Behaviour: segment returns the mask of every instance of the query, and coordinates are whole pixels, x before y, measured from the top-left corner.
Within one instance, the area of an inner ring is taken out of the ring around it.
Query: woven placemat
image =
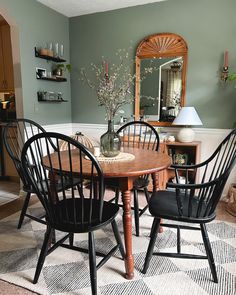
[[[136,158],[135,157],[133,154],[121,152],[116,156],[114,157],[106,157],[102,155],[101,155],[98,157],[96,157],[99,162],[114,162],[127,161],[131,161]]]

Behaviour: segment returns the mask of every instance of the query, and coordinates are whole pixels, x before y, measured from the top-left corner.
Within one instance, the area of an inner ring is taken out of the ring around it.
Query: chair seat
[[[201,211],[197,215],[197,209],[199,205],[199,200],[193,196],[191,215],[188,214],[189,208],[188,209],[189,203],[189,197],[184,194],[180,194],[179,197],[181,201],[182,205],[182,215],[180,215],[177,204],[176,195],[175,191],[170,191],[166,190],[164,191],[158,191],[153,193],[150,200],[149,205],[149,210],[151,214],[155,217],[186,222],[199,223],[204,222],[209,222],[215,218],[215,212],[209,216],[205,216],[206,204],[203,202]]]
[[[84,214],[83,212],[84,218],[82,225],[82,199],[78,198],[72,199],[73,198],[65,200],[61,200],[53,209],[55,213],[55,222],[53,225],[54,228],[61,231],[68,232],[80,233],[92,231],[96,230],[112,222],[115,218],[119,210],[119,206],[115,204],[104,201],[103,206],[103,213],[102,220],[98,220],[99,212],[100,205],[98,200],[93,200],[93,205],[92,222],[88,222],[90,213],[90,200],[85,198],[83,201]],[[75,212],[76,214],[77,220],[74,220]],[[58,222],[56,221],[58,216]]]

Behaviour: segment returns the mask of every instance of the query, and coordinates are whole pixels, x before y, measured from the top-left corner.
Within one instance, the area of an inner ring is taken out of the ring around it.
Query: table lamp
[[[184,125],[185,127],[181,129],[180,130],[177,135],[177,137],[180,142],[192,142],[194,139],[195,133],[191,127],[190,126],[198,125],[202,125],[202,122],[199,117],[194,107],[182,107],[178,115],[175,119],[172,124],[175,125]]]

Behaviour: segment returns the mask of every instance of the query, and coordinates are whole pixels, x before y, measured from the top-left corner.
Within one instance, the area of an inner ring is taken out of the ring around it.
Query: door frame
[[[21,70],[21,65],[20,46],[19,29],[16,23],[12,17],[11,17],[7,11],[2,8],[0,8],[0,14],[6,21],[10,26],[11,39],[12,53],[13,66],[14,80],[15,99],[16,109],[16,114],[17,118],[22,118],[24,117],[23,98],[22,79]]]

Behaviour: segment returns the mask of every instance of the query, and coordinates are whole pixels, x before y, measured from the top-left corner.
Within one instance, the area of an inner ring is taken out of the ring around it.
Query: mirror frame
[[[140,120],[140,70],[141,60],[146,58],[175,57],[183,57],[182,77],[182,81],[181,102],[180,100],[181,107],[185,106],[186,98],[186,77],[187,63],[188,47],[186,41],[180,36],[176,34],[172,33],[161,33],[157,34],[150,35],[144,38],[139,44],[136,51],[136,55],[135,59],[136,65],[136,71],[135,94],[135,120]],[[147,121],[154,126],[171,126],[172,122]]]

